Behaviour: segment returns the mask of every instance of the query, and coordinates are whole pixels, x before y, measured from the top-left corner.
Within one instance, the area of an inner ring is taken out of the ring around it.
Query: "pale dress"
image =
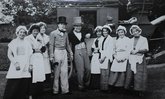
[[[50,74],[51,72],[50,61],[49,60],[48,49],[47,45],[49,42],[49,36],[48,36],[45,34],[43,34],[43,36],[40,34],[38,34],[37,38],[41,39],[42,43],[43,44],[41,45],[46,47],[46,51],[43,53],[42,53],[44,61],[45,74]]]
[[[99,37],[101,38],[96,38],[93,43],[92,47],[95,51],[95,49],[99,49],[98,52],[93,52],[92,54],[91,67],[91,73],[94,74],[100,74],[100,65],[101,65],[99,61],[99,59],[101,56],[101,54],[99,50],[101,49],[103,37]],[[95,44],[98,39],[98,47],[96,47],[96,44]]]
[[[31,63],[33,65],[32,76],[32,83],[42,82],[46,79],[45,76],[45,71],[44,64],[43,55],[42,54],[38,52],[36,53],[34,52],[31,57],[30,61],[30,65]],[[32,34],[26,37],[26,38],[30,43],[32,47],[34,50],[38,50],[42,47],[42,43],[40,42],[36,39],[35,39],[33,35]]]
[[[14,57],[11,61],[9,69],[6,77],[7,79],[20,78],[30,78],[31,76],[28,70],[29,66],[29,60],[32,53],[32,49],[29,43],[26,41],[25,40],[21,41],[17,39],[15,39],[11,41],[8,45],[9,48],[12,52]],[[21,70],[17,71],[15,66],[14,65],[17,61],[20,65],[20,69]]]

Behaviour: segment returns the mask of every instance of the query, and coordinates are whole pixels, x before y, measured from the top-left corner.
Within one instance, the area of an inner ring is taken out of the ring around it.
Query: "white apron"
[[[107,63],[112,62],[113,59],[112,56],[114,52],[113,53],[114,46],[114,42],[112,37],[108,35],[108,36],[105,41],[103,45],[103,42],[102,43],[103,46],[101,47],[104,49],[101,49],[101,58],[106,57],[106,58],[103,63],[102,62],[100,68],[103,69],[108,69],[108,65],[110,65]]]
[[[32,79],[32,83],[43,82],[45,79],[45,71],[44,64],[43,55],[40,53],[33,53],[30,60],[30,64],[34,65],[33,66],[32,75],[33,76]],[[31,44],[32,48],[36,50],[36,49],[40,49],[42,47],[42,43],[38,41],[36,41],[38,40],[34,38],[32,34],[26,37],[26,38]]]
[[[130,39],[127,37],[122,37],[124,38],[119,38],[116,40],[115,47],[115,51],[116,57],[113,61],[111,68],[111,71],[116,72],[125,72],[126,71],[127,63],[130,51]],[[118,62],[117,59],[120,60],[126,60],[123,62]]]
[[[30,57],[32,53],[32,49],[29,43],[30,42],[25,41],[25,40],[20,42],[20,40],[16,39],[12,40],[8,45],[9,49],[12,51],[14,58],[15,59],[11,60],[10,66],[6,77],[7,79],[20,78],[30,78],[31,76],[29,70],[28,72],[29,67],[29,63]],[[21,70],[17,71],[15,66],[14,65],[17,61],[20,65],[20,69]]]
[[[99,61],[99,57],[101,54],[102,53],[98,54],[100,53],[94,53],[93,51],[92,55],[91,66],[91,73],[94,74],[100,74],[100,65],[101,65]],[[103,37],[99,37],[101,38],[98,38],[98,47],[95,46],[95,41],[96,43],[97,37],[94,41],[92,47],[94,49],[99,48],[100,51],[102,45],[102,41]]]
[[[43,53],[42,52],[44,62],[45,74],[50,74],[51,73],[51,69],[50,64],[48,53],[48,47],[46,45],[49,43],[49,36],[48,36],[45,34],[44,33],[42,37],[40,33],[39,35],[38,33],[37,38],[41,39],[42,43],[42,46],[46,46],[46,51]]]
[[[145,37],[141,36],[140,37],[135,47],[134,44],[134,36],[131,40],[131,45],[130,43],[131,47],[131,51],[132,50],[135,48],[137,50],[142,50],[146,49],[148,51],[149,50],[148,43],[147,39]],[[129,62],[131,66],[131,70],[135,73],[137,72],[136,69],[136,63],[137,63],[141,64],[143,61],[144,54],[140,54],[132,55],[130,54],[129,58]]]

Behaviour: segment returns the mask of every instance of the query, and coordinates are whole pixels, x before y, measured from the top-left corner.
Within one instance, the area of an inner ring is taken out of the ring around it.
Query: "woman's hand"
[[[33,65],[31,63],[29,66],[29,72],[32,72],[33,69]]]
[[[100,48],[94,48],[94,53],[98,53],[99,49]]]
[[[99,60],[101,64],[105,61],[106,57],[103,58]]]
[[[138,50],[132,50],[131,53],[132,54],[134,55],[137,54]]]

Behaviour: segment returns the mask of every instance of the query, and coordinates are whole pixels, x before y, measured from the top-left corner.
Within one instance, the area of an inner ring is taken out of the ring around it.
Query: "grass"
[[[6,73],[0,71],[0,99],[2,99],[4,92],[6,84],[6,80],[7,81],[5,77],[6,77]]]
[[[130,94],[121,94],[117,93],[107,94],[101,93],[97,90],[90,90],[86,92],[80,92],[75,89],[72,91],[72,95],[67,96],[63,95],[58,96],[54,96],[48,93],[45,93],[41,95],[39,99],[55,99],[53,98],[60,99],[66,99],[64,98],[71,99],[93,99],[91,98],[98,99],[112,99],[110,98],[119,99],[165,99],[165,65],[164,67],[158,68],[152,68],[148,69],[148,84],[147,92],[149,93],[144,96],[146,97],[140,97],[134,96]],[[1,71],[0,74],[0,99],[2,99],[2,98],[4,91],[6,83],[6,78],[5,80],[6,73],[5,73]],[[71,83],[70,81],[70,83],[74,84],[75,81],[74,79]],[[74,86],[76,85],[72,85]]]
[[[0,43],[0,47],[1,45],[0,50],[0,71],[7,71],[8,70],[10,61],[9,60],[7,57],[7,48],[8,50],[7,44],[9,43]]]

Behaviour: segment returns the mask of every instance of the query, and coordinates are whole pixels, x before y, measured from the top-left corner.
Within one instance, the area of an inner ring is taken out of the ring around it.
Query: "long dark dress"
[[[141,64],[137,64],[137,72],[135,75],[131,69],[130,64],[128,65],[126,75],[125,88],[127,89],[131,89],[129,88],[133,89],[132,88],[137,91],[145,91],[147,87],[147,69],[145,57],[143,57],[143,62]]]

